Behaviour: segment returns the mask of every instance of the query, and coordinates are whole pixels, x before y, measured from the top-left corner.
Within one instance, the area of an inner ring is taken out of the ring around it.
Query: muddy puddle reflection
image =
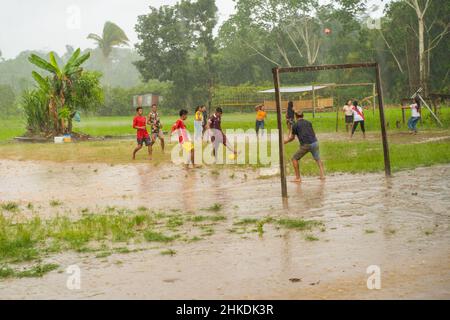
[[[306,240],[309,234],[266,225],[262,237],[255,233],[242,235],[229,233],[230,220],[221,225],[211,237],[194,243],[175,243],[169,247],[178,253],[173,256],[162,256],[159,249],[126,254],[114,254],[104,259],[97,259],[87,254],[65,253],[49,258],[64,268],[72,264],[78,264],[82,271],[82,290],[67,290],[67,274],[53,272],[40,279],[12,279],[0,281],[0,298],[73,298],[77,299],[132,298],[156,299],[251,298],[295,299],[310,298],[450,298],[450,166],[446,165],[401,172],[388,179],[381,174],[350,175],[342,174],[328,176],[326,182],[307,176],[302,185],[288,183],[288,207],[284,210],[278,177],[260,178],[257,170],[231,170],[208,167],[192,170],[171,166],[78,164],[0,160],[0,201],[17,201],[23,208],[30,201],[43,217],[64,213],[77,216],[82,208],[113,206],[136,208],[140,206],[162,210],[178,209],[196,214],[215,204],[222,204],[222,213],[229,218],[279,216],[321,220],[325,229],[312,231],[313,241]],[[382,269],[382,290],[368,290],[366,268],[375,264]],[[59,199],[63,204],[56,209],[48,204],[53,199]],[[34,214],[24,209],[24,216]]]

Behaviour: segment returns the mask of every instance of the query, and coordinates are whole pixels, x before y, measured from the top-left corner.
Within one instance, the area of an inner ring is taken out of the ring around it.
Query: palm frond
[[[78,49],[75,50],[67,62],[65,66],[67,69],[67,67],[72,65],[73,63],[78,57],[81,51],[79,47]]]
[[[107,21],[104,26],[103,33],[103,38],[104,44],[109,46],[111,47],[115,45],[123,44],[127,45],[129,40],[125,33],[119,26],[112,22],[108,21]]]
[[[74,61],[72,65],[75,67],[79,67],[82,63],[83,64],[88,58],[89,60],[90,54],[88,51],[87,53],[81,56]]]
[[[90,33],[87,37],[87,39],[90,39],[96,41],[97,43],[101,43],[103,40],[99,35],[92,33]]]
[[[39,67],[40,68],[55,74],[59,73],[58,72],[58,70],[50,63],[38,56],[32,53],[28,59],[31,63]]]
[[[47,79],[43,77],[38,73],[36,71],[32,71],[32,76],[34,79],[38,84],[41,89],[47,92],[49,91],[50,87],[50,86]]]
[[[56,60],[54,52],[50,52],[49,55],[49,59],[51,64],[57,71],[58,76],[62,75],[61,74],[61,71]]]

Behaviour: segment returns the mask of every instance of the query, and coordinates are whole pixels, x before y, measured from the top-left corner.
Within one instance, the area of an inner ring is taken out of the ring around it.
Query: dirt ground
[[[388,179],[382,174],[351,175],[343,174],[328,176],[325,182],[307,176],[302,185],[288,183],[289,200],[286,207],[280,199],[280,183],[277,177],[261,178],[259,170],[213,170],[209,168],[190,170],[174,166],[85,164],[0,160],[0,201],[16,201],[25,207],[30,201],[45,218],[60,214],[78,215],[82,208],[117,206],[135,208],[142,206],[166,210],[177,209],[195,212],[217,203],[223,204],[222,213],[229,217],[263,217],[269,215],[299,217],[323,221],[327,230],[314,232],[319,241],[308,241],[297,231],[267,227],[262,238],[255,234],[241,236],[227,233],[227,224],[205,240],[191,243],[175,243],[169,247],[178,252],[173,256],[162,256],[159,249],[125,254],[116,253],[104,259],[98,259],[89,254],[65,253],[46,259],[60,265],[62,270],[75,263],[81,268],[81,290],[69,290],[66,285],[68,274],[55,271],[40,278],[0,280],[0,299],[107,299],[111,298],[130,299],[395,299],[450,299],[450,164],[401,172]],[[366,282],[369,276],[365,271],[371,264],[381,268],[381,290],[368,290]],[[52,208],[48,201],[57,199],[63,203],[62,207]],[[25,210],[24,217],[32,214]]]

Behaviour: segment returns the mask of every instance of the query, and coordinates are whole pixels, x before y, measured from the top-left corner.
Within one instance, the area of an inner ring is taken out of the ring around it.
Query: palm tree
[[[73,83],[79,79],[82,73],[83,69],[81,66],[90,56],[90,52],[80,56],[80,49],[74,50],[74,52],[65,65],[60,67],[57,62],[54,53],[50,52],[48,61],[34,54],[29,57],[30,62],[40,68],[50,73],[52,77],[44,77],[35,71],[32,72],[32,75],[42,92],[46,94],[49,102],[48,107],[49,117],[53,119],[54,133],[60,133],[64,131],[64,118],[68,118],[66,104],[66,97],[71,94],[71,90]]]
[[[107,59],[111,53],[114,46],[124,45],[128,45],[129,40],[123,30],[113,22],[107,21],[104,25],[102,36],[92,33],[89,34],[87,38],[96,41],[98,46],[102,51],[104,58]]]

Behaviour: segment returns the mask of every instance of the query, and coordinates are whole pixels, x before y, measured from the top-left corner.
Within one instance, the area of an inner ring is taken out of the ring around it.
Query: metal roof
[[[311,85],[309,86],[289,87],[280,88],[280,92],[283,93],[296,93],[313,91],[313,86]],[[275,93],[275,89],[271,89],[267,90],[259,91],[259,93]],[[318,90],[328,87],[323,85],[321,86],[314,86],[314,90]]]

